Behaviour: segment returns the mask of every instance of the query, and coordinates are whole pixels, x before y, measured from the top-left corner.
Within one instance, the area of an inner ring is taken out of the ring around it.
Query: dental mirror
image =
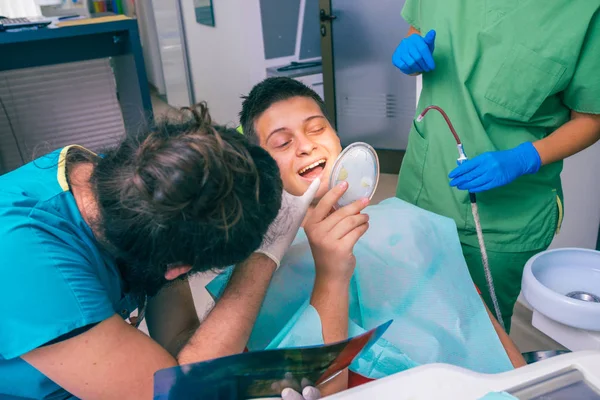
[[[347,190],[337,203],[336,209],[347,205],[362,198],[367,198],[370,200],[373,196],[377,187],[379,179],[379,162],[377,154],[373,148],[366,143],[361,142],[357,142],[348,146],[340,153],[333,166],[329,182],[329,190],[344,180],[349,184]]]

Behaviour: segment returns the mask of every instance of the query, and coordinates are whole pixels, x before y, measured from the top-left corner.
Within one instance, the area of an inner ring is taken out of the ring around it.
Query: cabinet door
[[[415,113],[416,91],[416,79],[401,73],[391,62],[392,54],[402,38],[406,36],[409,26],[401,17],[401,11],[404,4],[403,0],[354,1],[342,0],[320,0],[322,45],[325,93],[326,99],[331,111],[335,108],[335,120],[338,131],[344,145],[358,141],[364,141],[381,150],[406,150],[410,125]]]

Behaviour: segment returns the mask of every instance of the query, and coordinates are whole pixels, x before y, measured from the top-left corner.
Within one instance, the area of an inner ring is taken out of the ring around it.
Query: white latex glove
[[[318,389],[312,386],[308,386],[303,389],[302,394],[301,394],[294,390],[289,388],[284,389],[281,394],[283,400],[317,400],[321,398],[320,393]]]
[[[284,191],[282,197],[281,207],[277,216],[270,226],[264,237],[261,245],[256,252],[264,254],[273,260],[279,269],[281,260],[293,241],[300,227],[308,209],[317,192],[321,182],[318,177],[311,184],[303,196],[294,196]]]
[[[295,379],[291,373],[286,373],[284,379],[273,384],[272,387],[273,390],[281,391],[282,400],[317,400],[321,398],[321,395],[318,389],[310,384],[312,383],[303,377],[300,383]],[[300,392],[302,389],[302,395]]]

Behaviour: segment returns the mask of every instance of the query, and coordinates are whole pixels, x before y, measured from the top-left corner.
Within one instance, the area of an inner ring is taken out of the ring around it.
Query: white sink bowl
[[[529,304],[538,312],[553,320],[572,327],[587,330],[600,331],[600,303],[578,300],[566,295],[575,292],[583,292],[600,298],[600,252],[586,249],[566,248],[546,251],[531,258],[525,266],[522,282],[522,293]]]

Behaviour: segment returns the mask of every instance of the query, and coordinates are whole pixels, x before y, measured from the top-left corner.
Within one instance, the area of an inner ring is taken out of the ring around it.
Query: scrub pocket
[[[418,128],[414,119],[410,133],[406,152],[401,167],[397,189],[397,197],[411,203],[416,205],[423,188],[423,176],[428,150],[428,143],[426,139]]]
[[[512,49],[492,80],[485,94],[486,99],[502,107],[507,112],[496,117],[506,117],[523,121],[529,121],[547,98],[553,93],[566,69],[562,64],[544,57],[520,44],[516,44]]]

